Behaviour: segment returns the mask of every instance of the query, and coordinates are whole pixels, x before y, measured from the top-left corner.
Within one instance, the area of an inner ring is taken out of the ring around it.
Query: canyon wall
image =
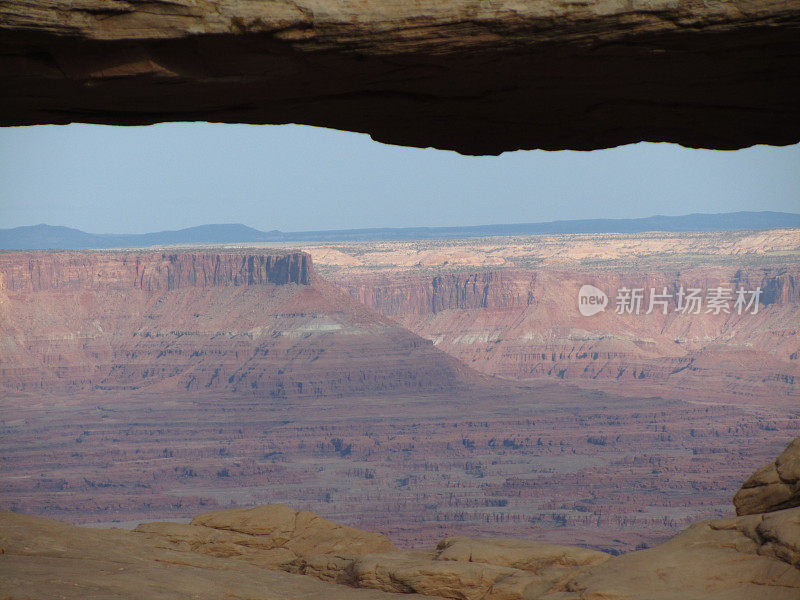
[[[170,253],[165,252],[104,254],[72,252],[54,252],[50,253],[31,252],[27,253],[0,254],[0,290],[11,292],[33,292],[49,290],[98,290],[103,289],[165,291],[188,287],[198,288],[254,285],[309,284],[312,272],[311,257],[305,253],[246,254],[226,252]]]
[[[517,269],[475,271],[463,270],[449,273],[423,274],[356,275],[342,274],[339,279],[344,287],[354,298],[384,314],[398,317],[432,314],[447,310],[490,309],[511,309],[528,307],[564,294],[563,301],[577,301],[577,295],[567,296],[567,292],[576,284],[588,283],[609,291],[622,288],[667,289],[668,293],[675,294],[681,286],[706,290],[719,285],[750,290],[761,288],[760,303],[765,306],[800,303],[800,271],[781,269],[692,269],[682,272],[651,273],[641,274],[633,272],[582,273]]]
[[[717,394],[746,397],[797,398],[800,381],[800,364],[797,343],[800,319],[800,271],[790,266],[741,268],[707,267],[657,271],[556,269],[458,270],[429,273],[413,269],[390,273],[350,273],[345,269],[330,275],[356,299],[390,317],[472,367],[487,374],[520,379],[544,377],[617,384],[640,391],[651,384],[650,393],[683,393],[694,389],[700,397]],[[704,304],[699,314],[684,314],[676,310],[679,290],[701,289],[703,295],[720,286],[734,290],[761,290],[758,310],[737,310],[732,301],[728,305],[729,313],[710,314]],[[583,284],[593,285],[609,294],[607,310],[593,316],[582,316],[578,309],[578,291]],[[625,288],[646,290],[640,314],[617,314],[615,303],[618,290]],[[671,296],[666,308],[655,304],[651,314],[646,314],[651,290]]]
[[[799,93],[800,7],[792,0],[599,0],[591,2],[491,0],[356,1],[247,2],[242,0],[86,0],[66,4],[49,0],[16,0],[0,4],[0,125],[62,124],[75,122],[132,125],[182,121],[270,124],[298,123],[366,133],[385,143],[454,150],[468,154],[495,154],[514,149],[594,149],[644,141],[678,143],[693,147],[732,149],[758,144],[788,145],[800,140],[797,98]]]
[[[348,296],[313,274],[310,257],[305,253],[179,252],[73,252],[53,252],[0,254],[0,378],[6,390],[22,392],[98,390],[215,391],[277,397],[361,393],[380,390],[439,388],[464,383],[468,370],[430,344],[351,300]]]

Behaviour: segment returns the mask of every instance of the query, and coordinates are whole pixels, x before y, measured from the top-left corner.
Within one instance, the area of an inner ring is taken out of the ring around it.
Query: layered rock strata
[[[406,389],[437,389],[462,384],[470,379],[469,370],[425,341],[357,303],[313,273],[310,257],[303,253],[188,252],[12,253],[0,255],[0,379],[7,392],[60,392],[126,390],[222,392],[275,397],[335,395]]]
[[[701,386],[705,396],[751,398],[761,401],[789,401],[800,396],[800,366],[796,342],[800,317],[800,273],[795,267],[696,267],[679,270],[646,271],[541,268],[535,269],[442,270],[432,273],[412,268],[384,275],[378,267],[371,273],[343,268],[328,275],[357,300],[391,318],[473,368],[486,374],[517,379],[548,378],[615,386],[625,392],[671,394],[684,398]],[[678,295],[692,289],[700,290],[704,301],[715,288],[730,289],[731,303],[716,314],[705,305],[684,314],[678,310]],[[578,304],[579,290],[588,283],[609,295],[606,310],[588,317],[580,314]],[[618,291],[640,289],[644,296],[636,313],[617,313]],[[733,301],[739,288],[748,293],[760,289],[759,307],[737,310]],[[654,291],[670,298],[665,306],[647,304]]]

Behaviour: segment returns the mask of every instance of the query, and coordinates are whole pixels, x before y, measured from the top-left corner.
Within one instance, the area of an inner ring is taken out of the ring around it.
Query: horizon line
[[[285,231],[278,229],[269,229],[263,230],[240,222],[206,223],[173,229],[154,230],[141,233],[93,232],[66,225],[53,225],[44,222],[28,225],[0,228],[0,232],[10,232],[15,230],[42,227],[67,229],[71,231],[93,236],[135,237],[184,232],[196,229],[212,227],[226,227],[237,226],[263,234],[299,235],[306,234],[362,233],[397,231],[433,231],[512,227],[541,226],[575,223],[584,223],[597,222],[612,223],[646,221],[653,219],[682,219],[692,217],[719,217],[739,215],[781,215],[800,217],[800,213],[781,211],[763,210],[761,211],[741,211],[706,213],[698,212],[674,215],[657,214],[645,217],[609,217],[565,219],[559,219],[547,221],[531,221],[508,223],[485,223],[470,225],[424,225],[363,227]],[[785,227],[770,227],[767,229],[794,229],[798,227],[790,225]],[[736,231],[747,231],[743,228]]]

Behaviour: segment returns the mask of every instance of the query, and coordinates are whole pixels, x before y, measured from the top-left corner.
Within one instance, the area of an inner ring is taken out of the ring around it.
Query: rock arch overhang
[[[0,3],[0,124],[4,126],[42,124],[91,123],[139,125],[173,121],[200,121],[265,124],[299,123],[367,133],[377,140],[393,144],[454,150],[466,154],[493,154],[520,149],[595,149],[642,141],[675,142],[689,147],[735,149],[756,144],[786,145],[800,142],[800,2],[794,0],[299,0],[10,0]]]

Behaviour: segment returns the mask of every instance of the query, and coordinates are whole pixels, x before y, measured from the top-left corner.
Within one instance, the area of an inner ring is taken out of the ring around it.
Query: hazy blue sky
[[[92,232],[136,233],[205,224],[240,222],[263,230],[276,229],[287,231],[343,228],[465,225],[531,222],[581,218],[626,217],[748,210],[800,211],[800,145],[786,148],[759,147],[733,152],[698,151],[665,144],[641,144],[590,153],[533,151],[507,153],[499,157],[465,157],[451,152],[394,147],[373,142],[368,136],[300,126],[241,126],[202,124],[171,124],[136,128],[77,125],[0,129],[0,228],[43,223],[75,227]]]

